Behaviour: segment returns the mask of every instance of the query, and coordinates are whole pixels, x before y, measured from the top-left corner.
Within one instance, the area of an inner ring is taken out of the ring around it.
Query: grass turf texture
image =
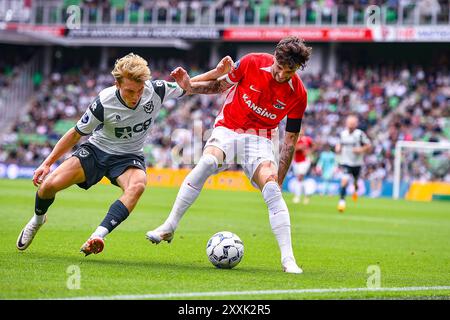
[[[104,252],[86,257],[79,253],[79,248],[101,221],[110,205],[120,194],[120,189],[109,185],[97,185],[87,192],[75,186],[59,193],[48,213],[49,220],[40,230],[30,247],[21,253],[14,247],[18,234],[33,213],[35,188],[29,180],[0,180],[1,225],[0,232],[0,299],[68,298],[72,297],[133,295],[202,292],[307,289],[361,288],[366,287],[368,276],[367,269],[371,264],[381,267],[381,287],[425,287],[450,285],[450,204],[446,202],[421,203],[380,199],[359,198],[357,204],[348,199],[346,213],[340,214],[336,211],[337,197],[313,197],[309,205],[292,205],[292,194],[284,194],[290,210],[294,251],[299,265],[305,270],[303,275],[284,274],[281,270],[279,250],[269,224],[267,210],[260,193],[203,190],[199,198],[182,220],[171,244],[152,245],[145,238],[145,233],[161,224],[166,219],[178,189],[160,188],[148,188],[130,217],[106,238]],[[450,298],[450,290],[434,290],[390,292],[350,292],[294,293],[192,297],[198,299],[323,299]],[[205,251],[206,242],[214,233],[225,230],[232,231],[242,238],[245,246],[244,258],[238,266],[231,270],[215,269],[208,260]],[[71,274],[66,271],[71,265],[79,266],[81,289],[69,290],[67,284]]]

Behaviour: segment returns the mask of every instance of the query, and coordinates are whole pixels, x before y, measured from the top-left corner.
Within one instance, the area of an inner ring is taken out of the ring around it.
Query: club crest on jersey
[[[118,121],[122,120],[121,119],[120,115],[116,114],[115,119]]]
[[[148,102],[143,106],[146,113],[150,113],[149,114],[153,112],[154,108],[153,101],[150,101]]]
[[[277,103],[273,104],[274,107],[278,109],[283,110],[285,108],[286,104],[278,100],[277,99]]]
[[[89,116],[87,112],[83,115],[83,116],[81,120],[82,123],[87,124],[89,120]]]
[[[83,158],[86,158],[90,154],[88,150],[84,148],[81,148],[78,153],[79,156]]]

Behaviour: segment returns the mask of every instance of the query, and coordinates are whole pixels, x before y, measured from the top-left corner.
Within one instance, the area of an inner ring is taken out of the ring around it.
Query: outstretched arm
[[[372,147],[371,148],[371,144],[366,144],[360,147],[357,147],[353,148],[353,152],[357,154],[366,154],[370,152]]]
[[[281,152],[280,157],[278,172],[278,183],[281,187],[282,185],[288,170],[291,164],[297,141],[299,136],[299,132],[295,133],[296,132],[286,132]]]
[[[226,56],[217,64],[216,68],[213,69],[205,73],[196,76],[192,78],[191,77],[191,82],[195,82],[208,81],[215,80],[230,72],[231,69],[234,62],[233,61],[231,57],[227,56]]]
[[[40,184],[50,171],[50,167],[60,158],[67,152],[73,148],[77,144],[81,137],[81,136],[73,127],[59,140],[52,151],[40,166],[35,170],[33,178],[33,183],[36,187]]]
[[[232,87],[232,84],[228,83],[223,77],[215,80],[193,82],[192,80],[184,69],[179,67],[172,71],[171,75],[176,81],[181,88],[187,92],[185,93],[189,95],[196,94],[215,94],[223,92]]]

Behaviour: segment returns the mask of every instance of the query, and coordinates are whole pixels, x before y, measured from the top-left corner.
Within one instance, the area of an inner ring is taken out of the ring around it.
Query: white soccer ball
[[[207,243],[206,249],[206,253],[210,262],[218,268],[230,269],[234,267],[242,260],[244,253],[244,247],[243,243],[239,237],[233,233],[227,231],[223,231],[215,234],[211,237]]]

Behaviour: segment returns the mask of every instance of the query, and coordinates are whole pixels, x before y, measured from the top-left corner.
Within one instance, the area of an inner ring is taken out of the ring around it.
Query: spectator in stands
[[[335,75],[326,74],[302,76],[309,93],[307,115],[304,120],[304,127],[318,145],[335,144],[332,138],[343,128],[342,120],[351,112],[359,112],[360,122],[373,140],[374,152],[364,160],[376,170],[383,162],[386,179],[392,179],[395,143],[400,140],[428,140],[433,137],[437,137],[441,140],[450,140],[449,120],[450,80],[448,70],[443,67],[432,67],[425,68],[420,65],[407,66],[403,65],[367,66],[351,65],[342,60],[340,72]],[[110,76],[95,69],[87,70],[81,69],[75,72],[53,72],[49,78],[43,80],[37,91],[28,114],[24,114],[21,120],[13,126],[13,133],[9,134],[7,142],[0,156],[0,161],[9,162],[16,162],[24,156],[28,165],[36,165],[46,157],[46,148],[43,141],[48,141],[50,148],[83,112],[98,90],[111,82]],[[199,118],[203,124],[203,132],[211,126],[220,109],[224,96],[214,97],[203,95],[189,97],[180,102],[175,101],[169,102],[156,121],[155,126],[147,141],[147,152],[153,155],[148,165],[162,167],[188,167],[191,162],[181,160],[192,159],[194,150],[188,146],[194,139],[182,141],[177,138],[167,139],[175,129],[183,129],[185,135],[192,135],[194,123]],[[166,80],[172,80],[161,75],[179,65],[186,66],[186,61],[171,58],[151,60],[154,77]],[[0,88],[8,84],[13,73],[11,68],[0,65]],[[191,68],[187,68],[192,76],[206,70],[205,66],[193,57],[190,61]],[[183,156],[179,162],[173,161],[171,152],[173,147],[180,148],[184,143]],[[421,173],[417,171],[407,173],[401,177],[408,181]],[[445,57],[436,59],[442,66],[447,64]],[[362,176],[367,179],[371,173],[362,171]],[[318,156],[323,149],[317,149]]]

